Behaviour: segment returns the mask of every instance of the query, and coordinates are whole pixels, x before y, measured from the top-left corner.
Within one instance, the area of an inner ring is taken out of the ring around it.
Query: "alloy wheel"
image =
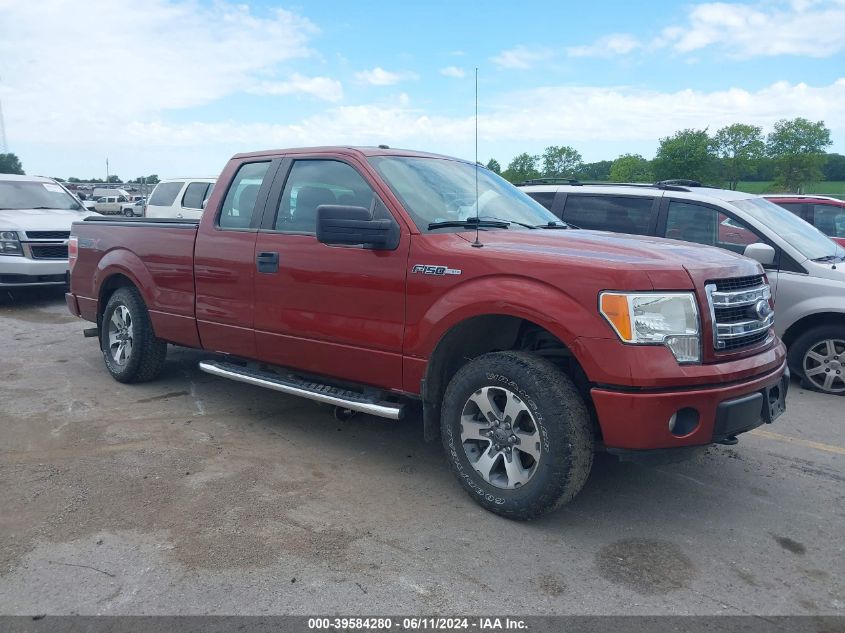
[[[830,393],[845,393],[845,340],[839,339],[827,339],[818,342],[811,347],[806,353],[803,360],[803,371],[805,379],[818,389]]]
[[[118,305],[113,312],[108,324],[109,353],[116,364],[122,366],[126,364],[131,357],[134,339],[133,324],[131,313],[125,305]]]

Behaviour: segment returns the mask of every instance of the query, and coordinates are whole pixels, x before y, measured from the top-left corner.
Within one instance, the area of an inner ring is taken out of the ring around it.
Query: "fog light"
[[[687,407],[679,410],[670,417],[668,425],[670,433],[677,437],[681,437],[689,435],[697,429],[699,425],[700,416],[698,411],[693,408]]]

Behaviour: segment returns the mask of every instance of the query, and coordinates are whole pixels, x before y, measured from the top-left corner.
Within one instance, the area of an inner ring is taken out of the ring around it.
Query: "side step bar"
[[[215,361],[200,361],[199,368],[203,371],[210,374],[249,384],[263,387],[277,391],[352,410],[394,420],[401,419],[404,415],[404,405],[379,400],[356,392],[324,384],[312,382],[292,376],[283,377],[277,374],[253,369],[230,363]]]

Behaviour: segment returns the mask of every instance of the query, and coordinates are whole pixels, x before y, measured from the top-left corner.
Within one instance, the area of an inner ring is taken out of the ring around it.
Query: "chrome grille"
[[[714,348],[718,351],[732,351],[754,345],[766,340],[774,320],[774,313],[771,309],[770,300],[771,295],[769,286],[761,275],[711,281],[706,284],[705,289],[708,299],[713,327],[713,336]]]

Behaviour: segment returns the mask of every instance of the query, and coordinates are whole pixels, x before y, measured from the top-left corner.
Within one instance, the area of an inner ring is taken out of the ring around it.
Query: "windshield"
[[[45,209],[68,210],[83,210],[82,205],[72,196],[57,184],[48,182],[26,181],[13,180],[7,181],[0,180],[0,210],[7,209]]]
[[[485,168],[454,160],[433,158],[380,156],[369,158],[370,162],[382,177],[412,217],[420,231],[428,232],[431,223],[472,220],[476,218],[476,172],[478,179],[478,215],[481,220],[501,220],[514,223],[510,228],[519,229],[521,224],[536,226],[553,224],[564,225],[557,217],[527,195],[506,181]]]
[[[834,256],[845,256],[845,249],[840,247],[812,225],[806,222],[787,210],[763,198],[750,198],[730,202],[745,212],[778,235],[808,259],[813,260]]]

